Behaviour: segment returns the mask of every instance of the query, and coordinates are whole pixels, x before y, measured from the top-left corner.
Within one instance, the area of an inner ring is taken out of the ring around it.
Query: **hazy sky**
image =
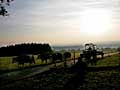
[[[10,16],[6,17],[4,17],[0,16],[0,45],[7,44],[19,43],[30,42],[38,42],[49,43],[52,45],[59,45],[68,44],[72,45],[90,41],[98,42],[103,41],[119,41],[120,39],[120,29],[119,31],[120,25],[120,0],[14,0],[9,9]]]

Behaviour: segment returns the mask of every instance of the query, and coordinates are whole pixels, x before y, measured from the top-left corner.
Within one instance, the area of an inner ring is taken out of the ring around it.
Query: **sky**
[[[6,45],[18,43],[29,43],[33,42],[42,43],[48,43],[52,45],[72,45],[79,44],[85,42],[94,42],[115,41],[120,41],[120,29],[119,31],[120,25],[120,0],[14,0],[8,8],[9,14],[11,15],[6,17],[0,16],[0,45]]]

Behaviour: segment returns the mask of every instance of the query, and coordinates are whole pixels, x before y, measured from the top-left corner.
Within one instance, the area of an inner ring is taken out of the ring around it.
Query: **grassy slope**
[[[13,84],[7,85],[1,88],[0,89],[5,90],[9,90],[7,89],[12,90],[62,90],[62,89],[67,81],[72,77],[75,75],[70,73],[69,73],[62,69],[58,69],[56,70],[52,70],[48,73],[41,74],[37,75],[34,77],[19,81],[18,81]]]
[[[93,72],[89,72],[85,77],[85,81],[84,79],[83,85],[80,86],[78,90],[94,90],[92,89],[96,90],[97,89],[104,90],[102,89],[107,90],[120,90],[120,85],[119,87],[120,79],[120,74],[119,70],[112,70],[110,71],[103,71]]]
[[[96,67],[109,66],[116,66],[120,64],[120,56],[118,55],[114,55],[110,57],[105,57],[104,59],[100,60],[99,59],[96,65],[92,65]],[[91,66],[90,63],[89,66]]]
[[[2,89],[2,90],[6,90],[10,89],[15,90],[22,90],[22,89],[26,90],[30,89],[30,90],[34,89],[35,90],[61,90],[61,89],[64,85],[70,78],[74,76],[74,73],[72,74],[65,71],[64,70],[60,71],[59,70],[57,71],[53,71],[50,73],[36,76],[32,78],[24,79],[26,80],[19,81],[13,84],[6,86],[3,88]],[[95,89],[95,90],[99,88],[101,90],[107,90],[111,89],[113,90],[117,89],[118,90],[120,89],[119,85],[120,81],[120,75],[119,68],[118,70],[114,70],[108,71],[109,70],[103,71],[98,71],[92,72],[92,71],[87,73],[85,77],[85,79],[82,86],[81,84],[78,89],[79,90],[91,90]],[[98,61],[97,65],[96,66],[96,67],[107,66],[113,66],[118,65],[119,61],[119,59],[118,55],[115,55],[111,57],[107,57],[103,60]]]
[[[19,68],[17,63],[12,64],[12,58],[14,57],[0,57],[0,70],[9,70],[18,69]],[[46,64],[46,62],[41,63],[41,62],[40,58],[38,61],[37,59],[37,55],[34,56],[36,64],[35,65]],[[80,53],[78,52],[75,53],[75,58],[77,58],[79,57]],[[74,57],[73,53],[71,53],[71,59],[73,59]],[[29,67],[29,64],[25,64],[24,68],[25,67]],[[50,62],[48,59],[48,64]],[[31,64],[33,65],[35,64]]]
[[[115,70],[114,69],[112,70],[98,71],[92,72],[88,72],[86,76],[85,77],[85,81],[84,79],[83,85],[80,86],[78,90],[93,90],[93,89],[97,90],[95,89],[99,90],[97,89],[104,90],[102,89],[107,90],[120,90],[120,85],[119,87],[120,79],[120,70],[119,68]],[[98,67],[111,66],[118,66],[120,63],[119,55],[115,55],[111,57],[106,57],[106,58],[100,61],[98,61],[97,65],[94,67]]]

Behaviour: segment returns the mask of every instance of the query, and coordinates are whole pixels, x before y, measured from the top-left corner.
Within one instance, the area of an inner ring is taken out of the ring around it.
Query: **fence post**
[[[74,65],[75,63],[75,49],[73,53],[74,57]]]
[[[119,67],[120,65],[120,50],[119,52]]]
[[[64,59],[64,67],[67,68],[67,61],[65,56],[63,57]]]

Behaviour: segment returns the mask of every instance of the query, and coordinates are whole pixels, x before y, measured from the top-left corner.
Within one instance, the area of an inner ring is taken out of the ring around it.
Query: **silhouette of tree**
[[[0,15],[4,16],[8,16],[9,15],[7,10],[6,7],[6,6],[10,6],[10,2],[14,1],[12,0],[0,0]]]
[[[16,56],[26,54],[39,54],[48,52],[52,52],[52,50],[49,44],[38,44],[34,43],[28,44],[30,43],[26,44],[20,44],[12,45],[5,47],[1,47],[0,50],[0,56]]]

